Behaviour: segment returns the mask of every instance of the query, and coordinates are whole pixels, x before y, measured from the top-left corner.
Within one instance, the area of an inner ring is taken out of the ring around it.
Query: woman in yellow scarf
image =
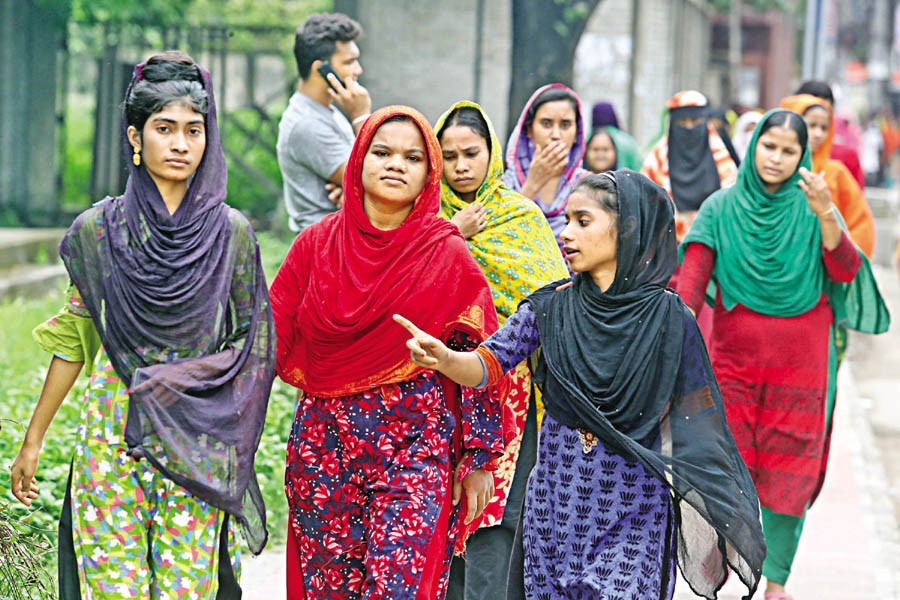
[[[441,214],[459,227],[473,256],[488,280],[501,326],[527,296],[544,285],[570,276],[547,221],[535,203],[507,187],[502,181],[504,168],[500,143],[490,120],[478,104],[462,101],[453,105],[434,125],[442,150],[445,171],[441,186]],[[515,530],[521,511],[527,477],[535,461],[538,415],[538,398],[530,411],[531,379],[527,365],[523,361],[511,374],[503,410],[504,432],[508,447],[495,472],[495,496],[481,518],[481,527],[468,541],[467,560],[454,559],[447,599],[506,598],[506,581]]]

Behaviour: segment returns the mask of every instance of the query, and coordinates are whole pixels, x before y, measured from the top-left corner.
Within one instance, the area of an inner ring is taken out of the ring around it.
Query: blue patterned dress
[[[668,486],[647,471],[640,463],[626,459],[608,450],[597,437],[584,430],[576,430],[561,424],[548,414],[544,418],[540,434],[537,463],[528,480],[524,516],[525,590],[527,597],[542,600],[559,599],[644,600],[673,597],[675,568],[672,511]],[[482,346],[493,354],[504,373],[535,352],[541,343],[534,313],[530,305],[526,303]],[[684,344],[703,342],[691,339]]]

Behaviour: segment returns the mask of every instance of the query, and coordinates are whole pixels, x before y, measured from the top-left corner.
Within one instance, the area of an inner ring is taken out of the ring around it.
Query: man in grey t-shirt
[[[363,31],[357,22],[340,13],[311,15],[298,29],[295,36],[294,53],[301,81],[281,119],[277,144],[277,156],[283,179],[284,198],[291,230],[298,233],[341,206],[343,174],[356,133],[371,112],[371,101],[368,91],[356,81],[363,71],[359,61],[360,52],[355,40]],[[326,80],[317,70],[324,61],[329,62],[344,84],[331,75]],[[334,105],[343,109],[343,115]]]

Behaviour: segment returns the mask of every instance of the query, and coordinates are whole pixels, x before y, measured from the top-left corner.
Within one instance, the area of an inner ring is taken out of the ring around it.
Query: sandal
[[[764,595],[764,600],[794,600],[793,596],[785,592],[766,592]]]

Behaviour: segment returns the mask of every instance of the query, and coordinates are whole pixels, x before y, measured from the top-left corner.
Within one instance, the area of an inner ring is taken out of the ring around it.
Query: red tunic
[[[796,317],[777,317],[761,314],[739,304],[729,311],[722,305],[721,294],[717,293],[714,315],[713,337],[710,343],[711,359],[726,407],[726,416],[738,446],[756,484],[761,504],[776,513],[801,516],[813,497],[827,456],[825,420],[828,372],[829,339],[833,316],[824,292],[814,308]],[[695,311],[702,306],[715,261],[715,252],[705,244],[691,243],[686,250],[677,288],[684,301]],[[828,278],[840,282],[851,282],[860,264],[859,254],[848,237],[843,234],[840,244],[832,251],[823,250],[823,261]]]

